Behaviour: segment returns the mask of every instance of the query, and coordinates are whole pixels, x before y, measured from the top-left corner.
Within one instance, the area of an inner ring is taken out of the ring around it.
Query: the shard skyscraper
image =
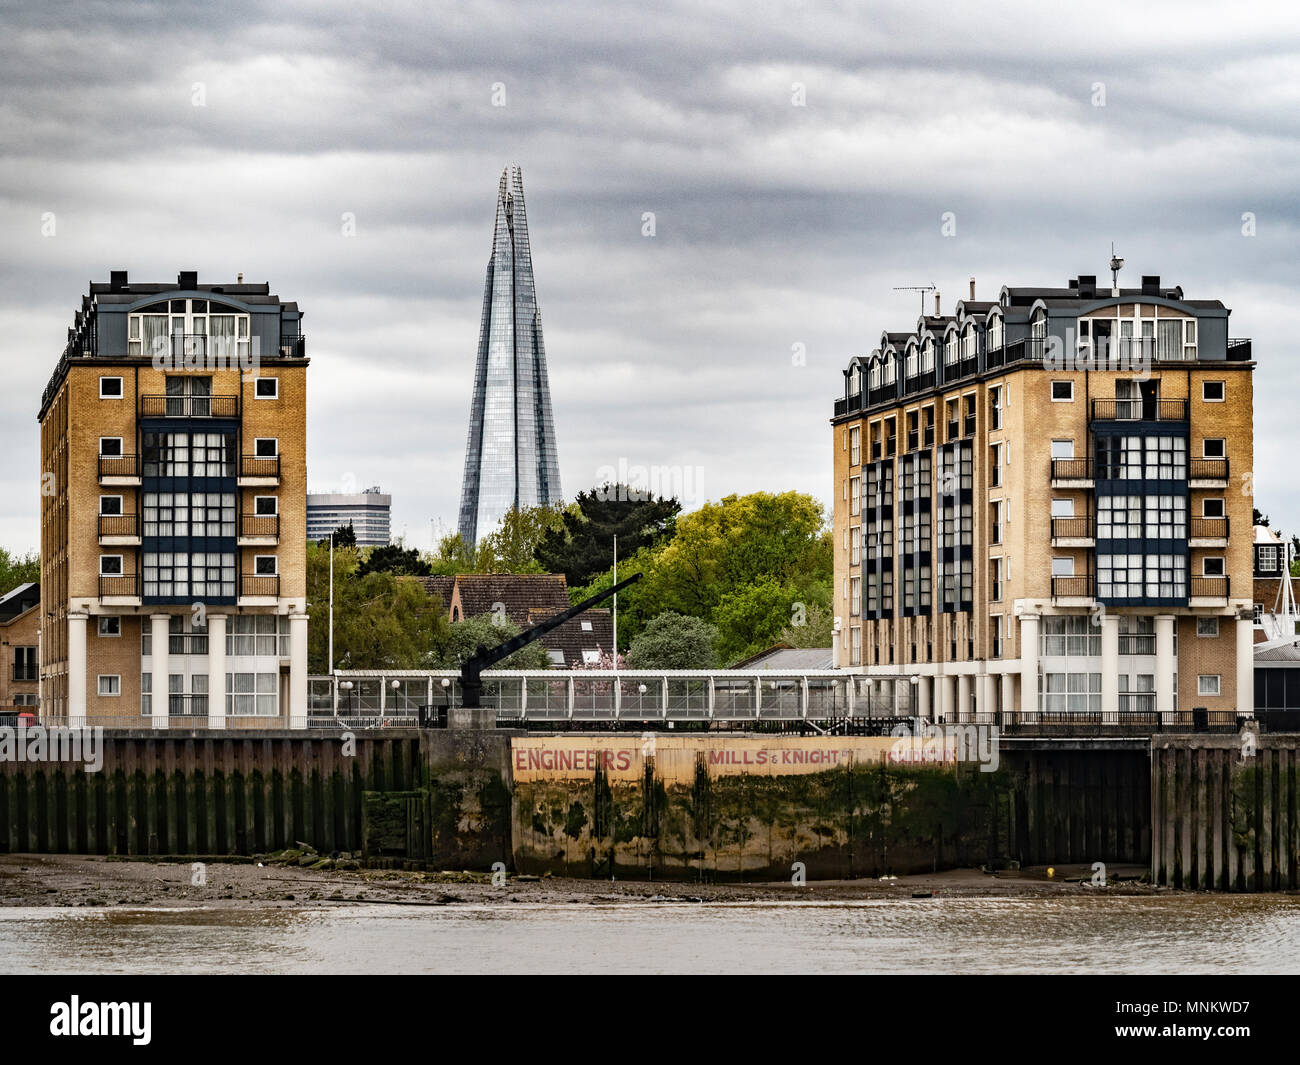
[[[536,299],[520,167],[508,167],[500,178],[492,251],[487,270],[459,518],[459,532],[469,545],[491,532],[509,509],[558,504],[562,499],[541,321]]]

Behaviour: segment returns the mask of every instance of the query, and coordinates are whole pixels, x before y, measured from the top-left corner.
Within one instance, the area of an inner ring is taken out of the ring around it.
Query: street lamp
[[[338,684],[339,689],[348,694],[348,705],[349,715],[353,714],[352,692],[354,688],[354,683],[349,680],[344,680]]]

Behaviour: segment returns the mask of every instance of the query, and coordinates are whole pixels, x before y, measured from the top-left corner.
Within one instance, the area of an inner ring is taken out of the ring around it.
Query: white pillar
[[[226,683],[226,663],[225,652],[227,619],[225,615],[208,615],[207,621],[208,639],[208,727],[215,729],[224,729],[226,725],[225,705]]]
[[[976,675],[975,682],[975,708],[976,720],[987,722],[991,720],[995,705],[995,692],[993,675],[986,673]]]
[[[927,720],[932,717],[931,708],[931,679],[925,676],[921,676],[918,683],[914,687],[917,699],[916,716]]]
[[[1018,709],[1024,712],[1035,712],[1039,709],[1038,694],[1039,641],[1039,616],[1035,614],[1023,614],[1020,620],[1020,650],[1021,672],[1020,705]]]
[[[1015,675],[1010,672],[1004,672],[1001,676],[1001,704],[1000,709],[1004,714],[1013,712],[1015,708]]]
[[[1171,615],[1157,615],[1155,619],[1156,667],[1155,687],[1156,691],[1156,711],[1162,714],[1172,713],[1174,706],[1174,673],[1177,667],[1174,651],[1174,630],[1175,618]]]
[[[170,614],[156,614],[150,616],[151,630],[151,716],[152,728],[168,728],[169,698],[169,628]]]
[[[83,610],[68,613],[68,660],[67,664],[68,692],[67,704],[68,724],[72,727],[85,727],[87,685],[86,658],[87,625],[88,615]]]
[[[304,613],[294,613],[289,616],[290,630],[289,728],[306,728],[308,715],[307,682],[308,676],[308,615]]]
[[[971,679],[969,674],[962,673],[957,676],[957,706],[956,721],[965,722],[970,720]]]
[[[1101,709],[1104,714],[1116,714],[1119,709],[1119,617],[1105,612],[1101,619]]]
[[[1245,618],[1239,617],[1236,622],[1236,714],[1253,718],[1253,697],[1254,693],[1253,674],[1253,658],[1254,650],[1252,617],[1248,614]]]

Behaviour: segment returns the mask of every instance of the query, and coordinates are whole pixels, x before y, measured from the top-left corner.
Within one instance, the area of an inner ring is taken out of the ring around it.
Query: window
[[[597,665],[601,663],[601,654],[599,649],[582,649],[582,659],[584,664]]]
[[[855,466],[859,465],[861,461],[861,428],[856,426],[851,428],[849,432],[850,454],[850,465]]]
[[[995,501],[990,504],[991,514],[990,542],[995,545],[1002,543],[1002,501]]]
[[[274,377],[258,377],[255,381],[255,399],[273,399],[278,398],[278,378]]]
[[[1147,495],[1145,499],[1145,537],[1152,539],[1186,539],[1187,533],[1186,497],[1179,495]]]
[[[588,632],[593,631],[593,625],[591,621],[583,620],[581,623],[581,629]]]
[[[100,496],[99,503],[99,514],[107,516],[118,516],[122,515],[122,496]]]
[[[278,712],[278,694],[277,675],[273,673],[227,673],[226,714],[233,716],[275,716]]]
[[[1205,498],[1202,504],[1203,512],[1203,517],[1210,518],[1223,518],[1225,515],[1225,500],[1222,498]]]
[[[850,515],[856,515],[860,513],[860,500],[861,478],[855,477],[850,479],[849,487]]]
[[[1202,381],[1202,397],[1204,402],[1224,402],[1225,398],[1225,385],[1223,381]]]
[[[1061,440],[1055,439],[1051,441],[1051,458],[1056,459],[1072,459],[1074,456],[1074,442],[1072,439],[1066,440]]]
[[[860,564],[861,558],[862,534],[861,526],[854,526],[848,530],[850,546],[850,564],[856,566]]]
[[[1101,673],[1044,673],[1043,678],[1042,709],[1046,712],[1099,712],[1101,708]]]
[[[98,618],[98,635],[101,637],[121,637],[121,618],[117,616],[102,616]]]
[[[1003,560],[1000,558],[991,559],[990,566],[990,600],[994,602],[1002,601],[1002,566]]]
[[[1186,440],[1181,437],[1147,435],[1145,439],[1145,476],[1147,480],[1185,480],[1187,476],[1186,451]],[[1138,475],[1126,469],[1126,476]],[[1137,438],[1125,437],[1126,443]]]
[[[1002,428],[1002,419],[1001,386],[996,386],[989,389],[990,409],[990,430],[997,430]]]
[[[855,617],[860,615],[861,611],[861,577],[854,576],[850,578],[850,588],[851,592],[850,605],[850,615]]]
[[[1073,398],[1073,381],[1051,381],[1051,398],[1052,402],[1072,402]]]
[[[122,444],[122,438],[118,437],[100,437],[99,455],[105,457],[120,457],[123,455]]]
[[[254,514],[261,516],[271,516],[278,514],[278,498],[275,496],[254,496]]]
[[[1052,558],[1051,567],[1051,575],[1054,577],[1069,577],[1074,576],[1074,557],[1067,557],[1058,556]]]
[[[1097,539],[1140,539],[1142,534],[1142,497],[1137,495],[1103,495],[1098,497],[1097,528]]]
[[[1154,618],[1150,616],[1119,615],[1119,655],[1155,655]]]
[[[1198,675],[1198,696],[1219,696],[1221,688],[1221,679],[1220,675]]]
[[[123,399],[123,380],[121,376],[108,377],[103,375],[99,379],[99,397],[105,399]]]
[[[989,481],[990,487],[1000,487],[1002,483],[1001,468],[1002,445],[998,443],[990,445],[990,452]]]
[[[259,555],[254,557],[254,573],[259,576],[273,576],[277,574],[277,556],[273,555]]]
[[[121,576],[123,573],[123,555],[101,555],[99,573],[102,576]]]
[[[97,690],[99,695],[107,697],[120,696],[121,692],[121,682],[120,675],[98,675],[97,680]]]
[[[235,595],[235,553],[145,552],[143,558],[144,596],[156,598],[178,598],[192,595],[229,599]]]
[[[254,453],[255,457],[263,458],[274,457],[278,455],[278,438],[255,438],[254,445]]]
[[[274,615],[243,615],[229,618],[226,642],[226,652],[228,656],[289,657],[289,643],[288,622],[286,618],[278,618]]]
[[[1219,619],[1216,617],[1198,617],[1196,633],[1197,637],[1218,637],[1219,633]]]
[[[1203,457],[1208,458],[1221,458],[1226,457],[1226,441],[1222,438],[1207,438],[1203,440]]]
[[[18,646],[14,649],[13,681],[37,681],[39,677],[39,669],[37,659],[37,648],[33,646],[28,647]]]
[[[1221,556],[1206,557],[1203,561],[1203,575],[1209,577],[1214,577],[1223,576],[1225,572],[1225,559]]]
[[[566,664],[563,651],[554,649],[547,652],[550,664],[554,667],[563,668]]]
[[[1074,500],[1070,498],[1053,498],[1051,501],[1051,509],[1050,513],[1052,518],[1070,518],[1074,517]]]

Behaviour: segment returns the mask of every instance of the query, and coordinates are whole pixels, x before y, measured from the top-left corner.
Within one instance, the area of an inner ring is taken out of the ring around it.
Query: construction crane
[[[492,648],[480,645],[461,667],[461,682],[462,708],[481,709],[482,686],[481,673],[542,636],[641,579],[642,573],[636,573],[578,604],[551,617]]]

